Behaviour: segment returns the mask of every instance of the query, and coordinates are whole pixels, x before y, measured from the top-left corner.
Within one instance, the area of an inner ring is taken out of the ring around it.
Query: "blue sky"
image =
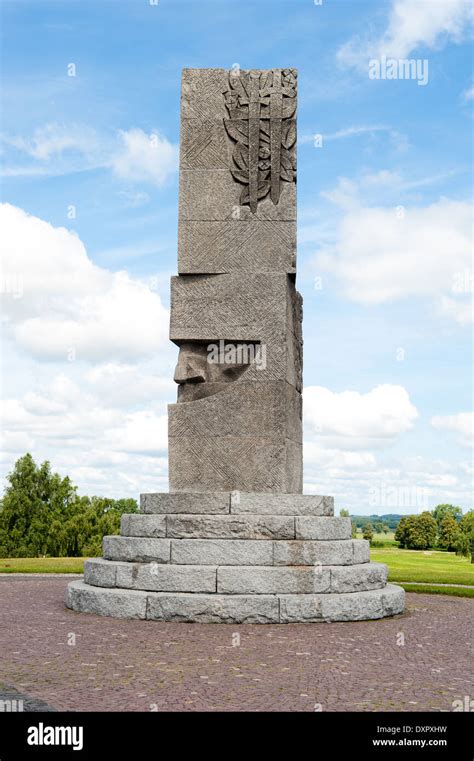
[[[122,496],[166,489],[166,403],[176,400],[171,376],[177,351],[166,341],[169,278],[176,270],[180,77],[182,67],[263,68],[293,66],[299,69],[298,156],[298,286],[304,296],[305,490],[336,495],[337,504],[358,513],[413,512],[447,501],[471,508],[472,460],[472,320],[471,202],[473,77],[471,59],[472,31],[470,5],[462,0],[400,0],[355,2],[344,0],[229,1],[225,0],[93,1],[6,0],[3,4],[2,224],[7,240],[4,273],[3,389],[4,409],[3,474],[26,449],[73,478],[83,492]],[[375,80],[368,77],[368,60],[384,57],[428,61],[428,83],[423,86],[413,79]],[[150,136],[157,136],[158,146],[150,153]]]

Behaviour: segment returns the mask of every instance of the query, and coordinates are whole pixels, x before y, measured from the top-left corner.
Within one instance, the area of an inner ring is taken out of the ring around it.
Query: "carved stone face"
[[[178,393],[178,402],[185,402],[197,400],[214,394],[225,389],[226,384],[236,381],[248,368],[253,360],[251,354],[238,355],[229,362],[224,361],[224,355],[216,360],[216,352],[211,352],[210,348],[219,346],[208,342],[184,342],[180,344],[178,359],[174,375],[174,381],[179,384]],[[247,344],[245,346],[256,346]]]

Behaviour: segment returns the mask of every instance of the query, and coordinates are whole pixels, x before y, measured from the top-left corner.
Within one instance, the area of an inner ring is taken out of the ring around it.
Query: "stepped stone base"
[[[388,584],[382,589],[360,592],[336,594],[309,594],[249,595],[161,593],[132,590],[93,587],[81,581],[74,581],[69,584],[66,605],[75,611],[120,618],[135,618],[162,621],[175,621],[195,623],[288,623],[334,621],[350,621],[376,619],[401,613],[404,609],[404,590],[399,586]]]
[[[141,513],[122,516],[121,536],[104,537],[104,557],[85,561],[84,581],[74,581],[68,587],[66,605],[73,610],[122,618],[211,623],[277,623],[364,620],[399,614],[404,611],[404,590],[400,587],[387,584],[387,566],[371,562],[368,541],[351,539],[351,520],[334,516],[333,498],[310,495],[217,493],[212,494],[178,493],[141,495]]]

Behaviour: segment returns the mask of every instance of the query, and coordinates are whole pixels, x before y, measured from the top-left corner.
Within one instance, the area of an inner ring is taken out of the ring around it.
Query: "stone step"
[[[128,536],[154,538],[162,538],[166,537],[167,525],[167,516],[154,514],[123,514],[121,517],[121,536]]]
[[[141,562],[148,562],[169,563],[171,555],[171,545],[169,539],[161,538],[125,537],[113,535],[103,537],[103,558],[109,560],[117,560]]]
[[[370,562],[370,546],[368,540],[350,540],[328,540],[322,541],[312,540],[274,541],[274,555],[273,564],[277,566],[322,565],[350,565]]]
[[[387,568],[382,564],[368,563],[349,567],[345,566],[249,567],[227,567],[221,566],[217,568],[217,593],[228,594],[293,594],[340,593],[362,591],[381,588],[387,583]]]
[[[295,538],[295,518],[285,516],[258,516],[250,515],[236,516],[232,515],[224,516],[186,516],[167,516],[167,535],[171,538],[205,538],[232,539],[288,539]]]
[[[258,565],[273,565],[273,541],[229,539],[171,539],[171,562],[175,564],[198,565],[241,565],[245,566]]]
[[[325,516],[321,517],[309,516],[295,518],[295,538],[303,540],[337,540],[350,539],[352,535],[352,523],[350,517],[343,517]]]
[[[293,566],[335,565],[349,565],[370,562],[370,548],[367,540],[263,540],[241,539],[184,539],[112,536],[105,536],[103,542],[103,555],[105,559],[139,562],[171,563],[181,565],[232,565],[247,566],[260,565]]]
[[[224,492],[203,493],[191,492],[180,492],[178,493],[146,493],[140,495],[140,509],[141,513],[152,513],[157,514],[176,513],[197,514],[201,513],[214,514],[224,514],[230,512],[230,492]]]
[[[377,619],[403,612],[405,595],[403,588],[390,584],[381,589],[360,592],[337,594],[239,595],[166,593],[94,587],[76,579],[68,585],[66,604],[72,610],[106,616],[195,623],[286,623]]]
[[[188,492],[173,492],[171,493],[146,493],[140,495],[140,512],[146,514],[231,514],[250,513],[254,515],[323,516],[334,516],[334,501],[332,497],[319,495],[255,493],[235,492],[214,492],[210,493]]]
[[[327,496],[295,494],[283,494],[232,492],[230,496],[230,512],[236,514],[245,513],[273,515],[286,515],[297,516],[301,515],[324,516],[334,516],[334,498]]]
[[[84,565],[84,581],[88,584],[101,587],[115,587],[140,590],[152,590],[164,592],[187,592],[216,593],[216,567],[210,566],[181,566],[158,563],[136,563],[106,560],[98,558],[87,560]]]
[[[321,517],[309,516],[304,517],[238,514],[219,515],[173,514],[161,515],[123,514],[121,524],[121,536],[184,538],[261,539],[292,539],[335,540],[351,538],[351,518],[328,516]]]
[[[371,563],[349,566],[310,566],[284,567],[262,566],[223,566],[169,565],[154,563],[135,563],[97,559],[86,560],[84,568],[84,581],[93,586],[157,591],[196,592],[231,594],[278,594],[343,593],[368,590],[384,586],[387,579],[387,570],[384,564]]]

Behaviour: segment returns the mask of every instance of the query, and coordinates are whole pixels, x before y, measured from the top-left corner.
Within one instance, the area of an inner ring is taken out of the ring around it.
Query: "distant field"
[[[83,574],[84,558],[71,558],[64,557],[60,558],[14,558],[0,559],[0,573],[74,573]]]
[[[394,532],[392,531],[386,534],[384,533],[375,533],[372,541],[387,547],[398,547],[398,543],[394,540]],[[357,531],[357,538],[363,538],[362,531]]]

